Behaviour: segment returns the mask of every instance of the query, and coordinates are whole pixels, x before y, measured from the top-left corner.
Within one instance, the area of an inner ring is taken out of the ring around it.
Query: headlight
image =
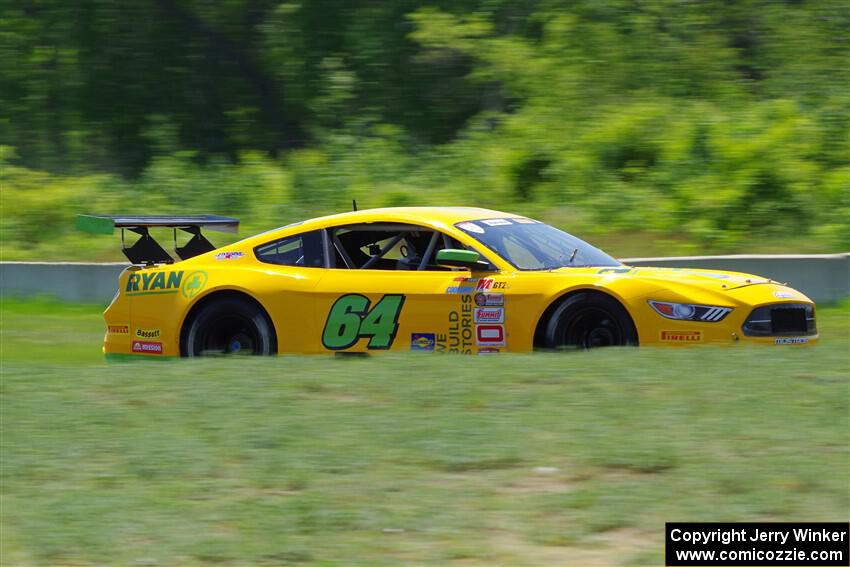
[[[733,309],[724,307],[674,303],[654,301],[651,300],[647,302],[656,312],[666,318],[677,320],[712,322],[716,322],[720,321],[728,315]]]

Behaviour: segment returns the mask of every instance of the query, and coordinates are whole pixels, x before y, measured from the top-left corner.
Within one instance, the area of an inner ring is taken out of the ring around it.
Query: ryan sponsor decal
[[[132,344],[132,352],[136,353],[151,354],[162,354],[163,350],[163,345],[159,342],[146,341],[138,340],[134,340]]]
[[[692,342],[702,342],[702,331],[661,331],[660,336],[660,340],[663,342],[683,342],[687,343]]]
[[[198,270],[188,274],[180,289],[184,297],[191,299],[203,290],[207,282],[208,277],[206,272]]]
[[[143,271],[139,273],[134,273],[129,275],[124,291],[126,296],[137,296],[182,293],[184,297],[190,299],[202,291],[208,281],[206,272],[198,270],[185,275],[183,271]]]
[[[149,271],[150,272],[133,273],[129,275],[124,292],[128,296],[160,294],[171,294],[178,293],[184,278],[184,271],[170,271],[172,272],[161,271],[157,272]]]

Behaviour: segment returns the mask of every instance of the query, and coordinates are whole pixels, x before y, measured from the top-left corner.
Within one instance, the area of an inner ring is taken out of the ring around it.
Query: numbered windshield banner
[[[367,349],[374,350],[385,350],[391,347],[398,331],[398,322],[405,299],[403,294],[390,294],[382,296],[373,306],[367,297],[359,294],[347,294],[338,298],[329,311],[322,337],[323,346],[330,350],[344,350],[352,347],[361,339],[368,338]]]
[[[775,522],[757,523],[666,523],[665,565],[669,567],[680,566],[847,566],[850,562],[850,533],[848,523],[806,522],[779,523]]]

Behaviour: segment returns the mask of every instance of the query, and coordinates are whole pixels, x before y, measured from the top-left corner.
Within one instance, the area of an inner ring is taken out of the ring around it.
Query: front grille
[[[745,336],[790,336],[813,335],[817,333],[814,309],[812,305],[791,303],[784,303],[759,307],[753,310],[743,325],[742,330]]]

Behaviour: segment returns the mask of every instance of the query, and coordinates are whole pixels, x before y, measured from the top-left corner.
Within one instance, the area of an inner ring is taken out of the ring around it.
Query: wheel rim
[[[575,314],[564,328],[561,344],[586,349],[610,346],[616,346],[624,344],[622,330],[613,316],[604,309],[596,308],[584,308]]]
[[[200,355],[204,356],[215,355],[252,355],[259,354],[260,338],[255,326],[251,320],[238,315],[227,315],[219,318],[209,324],[201,334],[200,341]]]

